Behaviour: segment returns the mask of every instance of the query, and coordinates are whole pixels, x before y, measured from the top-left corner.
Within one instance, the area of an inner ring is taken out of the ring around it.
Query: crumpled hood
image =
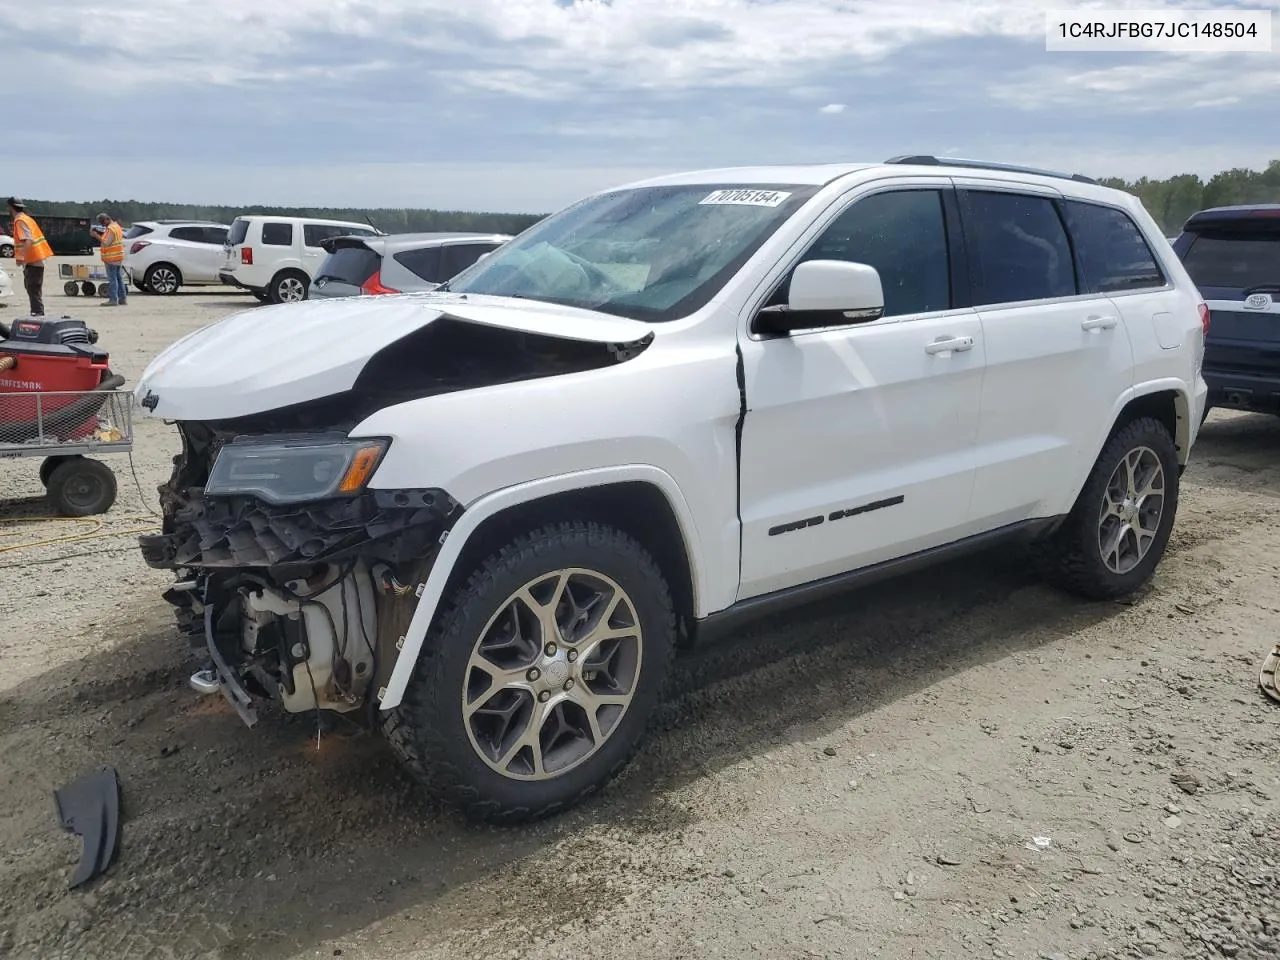
[[[470,323],[571,340],[607,344],[633,344],[651,335],[651,328],[642,322],[586,310],[527,300],[435,292],[394,296],[339,298],[253,308],[230,316],[178,340],[154,358],[137,382],[135,397],[149,416],[173,420],[229,420],[338,394],[351,389],[364,366],[376,352],[444,316]]]

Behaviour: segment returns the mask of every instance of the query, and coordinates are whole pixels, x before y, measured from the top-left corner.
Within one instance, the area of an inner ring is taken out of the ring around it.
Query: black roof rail
[[[966,168],[994,170],[1072,180],[1078,182],[1095,184],[1099,181],[1080,174],[1068,174],[1060,172],[1010,164],[956,158],[938,157],[930,155],[899,155],[886,160],[886,164],[941,166],[950,166]]]

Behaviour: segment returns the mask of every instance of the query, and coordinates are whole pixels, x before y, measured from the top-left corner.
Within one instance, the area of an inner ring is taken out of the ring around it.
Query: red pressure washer
[[[40,477],[56,510],[64,516],[81,517],[105,512],[114,502],[117,490],[115,475],[107,465],[86,455],[92,452],[126,452],[132,449],[131,396],[118,390],[126,381],[110,370],[108,353],[96,346],[98,334],[79,319],[31,317],[0,325],[0,459],[43,455]]]

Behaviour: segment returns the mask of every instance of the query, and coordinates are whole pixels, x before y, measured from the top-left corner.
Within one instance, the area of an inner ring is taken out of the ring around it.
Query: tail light
[[[240,260],[243,265],[253,265],[253,251],[251,247],[246,246],[241,248],[240,253]]]
[[[1198,308],[1204,336],[1207,337],[1210,327],[1210,312],[1206,303],[1202,302],[1198,306]]]
[[[380,271],[376,271],[360,286],[361,292],[367,295],[374,295],[395,294],[400,292],[399,290],[386,286],[381,282]]]
[[[130,254],[136,254],[151,244],[149,241],[141,240],[135,242],[130,249]]]

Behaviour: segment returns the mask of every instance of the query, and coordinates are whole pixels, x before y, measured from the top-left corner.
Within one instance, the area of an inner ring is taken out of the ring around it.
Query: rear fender
[[[1105,429],[1098,433],[1090,450],[1091,456],[1082,457],[1078,475],[1074,477],[1071,489],[1071,503],[1065,505],[1065,512],[1070,510],[1093,469],[1096,459],[1125,416],[1125,411],[1134,401],[1146,396],[1168,392],[1174,392],[1175,422],[1174,441],[1178,451],[1179,464],[1185,466],[1199,426],[1199,412],[1194,408],[1203,403],[1203,397],[1198,400],[1189,393],[1185,382],[1176,378],[1166,378],[1142,383],[1130,388],[1120,395],[1113,407],[1112,413]]]

